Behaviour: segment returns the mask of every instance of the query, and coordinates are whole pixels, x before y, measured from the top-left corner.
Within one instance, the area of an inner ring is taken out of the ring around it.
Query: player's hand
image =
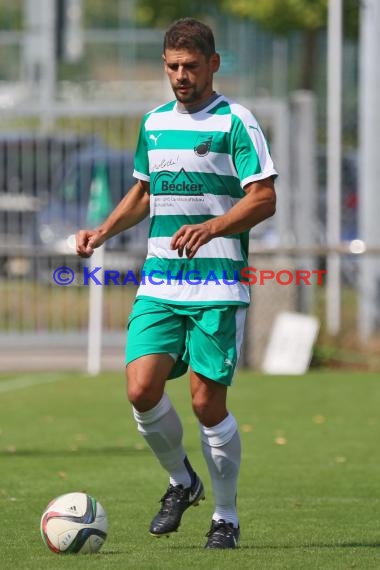
[[[76,251],[79,256],[83,258],[88,258],[93,254],[95,249],[101,245],[104,241],[99,230],[94,229],[94,230],[85,229],[77,232],[76,237]]]
[[[209,242],[212,238],[209,226],[208,226],[207,222],[202,224],[186,225],[183,226],[173,235],[170,246],[174,250],[178,250],[178,254],[181,258],[185,250],[186,255],[189,259],[193,258],[201,246]]]

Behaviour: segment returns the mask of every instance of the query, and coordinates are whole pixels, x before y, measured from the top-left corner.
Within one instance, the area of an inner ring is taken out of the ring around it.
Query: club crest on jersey
[[[204,185],[200,183],[196,183],[192,178],[185,170],[183,167],[177,172],[173,172],[165,170],[161,171],[154,177],[153,184],[153,192],[156,194],[169,194],[195,196],[198,195],[202,196],[203,194],[202,190]]]
[[[194,151],[197,156],[202,157],[206,156],[210,151],[212,140],[213,137],[209,135],[200,135],[198,138],[194,147]]]

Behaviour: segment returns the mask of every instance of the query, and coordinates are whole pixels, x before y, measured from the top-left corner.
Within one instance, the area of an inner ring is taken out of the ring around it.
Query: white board
[[[308,369],[311,359],[313,346],[318,334],[319,326],[319,320],[315,317],[298,313],[286,312],[282,312],[276,318],[266,350],[262,366],[262,371],[269,374],[304,374]]]

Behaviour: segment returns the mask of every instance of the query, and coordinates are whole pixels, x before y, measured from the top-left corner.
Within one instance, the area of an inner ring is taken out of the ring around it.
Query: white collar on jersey
[[[219,97],[220,97],[220,94],[213,92],[209,98],[204,102],[200,103],[199,105],[195,106],[190,109],[186,109],[181,102],[177,101],[176,104],[176,111],[182,114],[193,114],[198,112],[202,110],[208,106],[215,100]]]

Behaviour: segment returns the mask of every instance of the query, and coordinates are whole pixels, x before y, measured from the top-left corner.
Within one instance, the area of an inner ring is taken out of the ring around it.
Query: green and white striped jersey
[[[142,122],[135,157],[134,177],[150,183],[150,226],[147,257],[143,269],[143,279],[137,293],[137,297],[151,297],[172,303],[199,305],[234,304],[249,304],[249,287],[241,282],[240,272],[247,264],[249,232],[215,238],[200,248],[193,259],[180,258],[177,251],[169,249],[172,235],[183,225],[200,223],[225,213],[245,195],[243,187],[254,181],[277,175],[264,136],[256,119],[247,108],[219,94],[209,105],[197,112],[191,113],[179,112],[176,100],[159,107],[146,114]]]

